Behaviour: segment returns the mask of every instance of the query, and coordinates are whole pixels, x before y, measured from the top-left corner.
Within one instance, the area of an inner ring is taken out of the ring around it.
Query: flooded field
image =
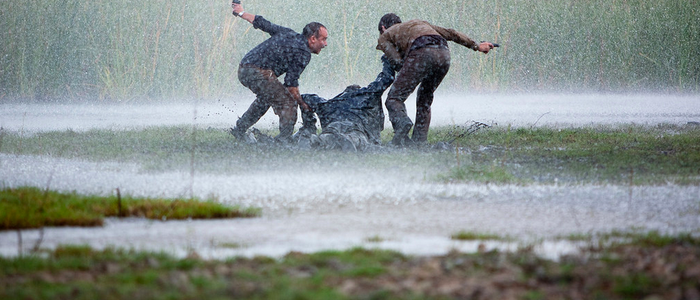
[[[290,251],[309,252],[330,249],[345,249],[358,246],[394,249],[410,254],[441,254],[453,249],[475,252],[480,242],[454,241],[449,236],[459,231],[487,233],[514,238],[512,242],[484,242],[487,248],[513,249],[533,243],[541,254],[552,257],[575,250],[576,244],[558,239],[569,236],[632,230],[657,230],[664,233],[697,232],[700,228],[700,187],[670,184],[649,186],[575,183],[515,185],[508,184],[440,183],[430,180],[433,171],[410,166],[379,168],[354,167],[350,164],[301,167],[267,166],[259,170],[216,172],[199,168],[195,172],[146,170],[143,165],[108,160],[97,162],[49,156],[14,155],[0,152],[0,184],[12,187],[26,185],[90,194],[113,194],[117,188],[129,195],[175,197],[192,195],[202,198],[215,197],[224,202],[263,208],[261,218],[205,221],[156,221],[140,219],[109,219],[102,228],[46,228],[42,234],[37,230],[22,230],[22,247],[29,250],[39,238],[43,247],[53,247],[60,244],[87,244],[97,247],[114,246],[128,248],[162,250],[180,255],[195,251],[204,257],[226,257],[236,255],[283,255]],[[661,124],[684,124],[700,122],[700,98],[696,96],[642,95],[482,95],[478,97],[437,96],[433,108],[433,126],[462,125],[477,121],[500,126],[527,127],[578,127],[626,124],[652,125]],[[0,104],[0,125],[4,130],[29,135],[41,131],[68,130],[83,131],[96,128],[118,130],[167,125],[191,125],[204,128],[225,129],[247,108],[247,100],[240,104],[213,101],[194,104],[78,105],[70,104]],[[16,256],[20,244],[18,231],[0,232],[0,255]],[[256,127],[271,128],[276,126],[274,116],[270,112]]]
[[[460,125],[474,121],[492,124],[519,126],[586,126],[600,124],[640,124],[653,125],[662,123],[683,124],[690,122],[700,122],[700,95],[634,94],[573,94],[517,95],[443,95],[437,94],[432,108],[433,116],[431,126]],[[189,124],[226,128],[234,125],[236,120],[248,107],[252,101],[251,97],[238,102],[223,100],[187,103],[145,104],[32,104],[12,103],[0,105],[0,127],[13,131],[84,130],[95,128],[106,128],[121,129],[147,126]],[[256,126],[260,128],[272,127],[277,119],[270,110]],[[409,116],[415,117],[415,95],[406,101]],[[332,97],[334,94],[322,94],[321,97]],[[388,121],[385,128],[391,129]]]

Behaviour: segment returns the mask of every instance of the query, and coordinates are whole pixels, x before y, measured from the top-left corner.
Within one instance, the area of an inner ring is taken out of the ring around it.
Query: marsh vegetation
[[[565,0],[527,2],[512,0],[490,2],[441,0],[426,6],[422,1],[303,1],[247,1],[244,6],[248,11],[262,15],[277,23],[299,31],[309,21],[320,21],[330,29],[329,47],[311,62],[302,78],[302,92],[339,91],[349,84],[365,84],[380,71],[379,51],[375,50],[377,36],[376,25],[383,13],[395,12],[405,19],[419,18],[464,32],[475,40],[499,42],[503,46],[489,55],[477,55],[467,49],[454,47],[452,68],[443,85],[443,90],[466,91],[644,91],[697,92],[699,84],[700,6],[696,0],[571,1]],[[26,1],[4,1],[0,3],[0,54],[0,99],[30,99],[43,101],[101,99],[118,103],[137,99],[209,99],[228,98],[246,90],[235,79],[238,62],[246,52],[266,38],[265,34],[253,30],[249,24],[231,16],[230,1],[140,1],[102,2],[71,0],[54,3],[30,0]]]

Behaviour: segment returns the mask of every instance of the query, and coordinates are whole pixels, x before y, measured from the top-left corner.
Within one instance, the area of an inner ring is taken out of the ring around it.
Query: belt
[[[253,68],[261,70],[265,70],[263,69],[258,66],[251,64],[240,64],[239,67]]]
[[[422,36],[414,40],[409,50],[409,52],[413,50],[424,48],[447,48],[447,41],[444,37],[437,35],[425,35],[427,36]]]

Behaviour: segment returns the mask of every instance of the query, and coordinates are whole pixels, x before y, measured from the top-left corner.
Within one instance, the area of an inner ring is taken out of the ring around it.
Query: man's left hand
[[[494,46],[492,43],[488,42],[481,42],[478,47],[478,51],[485,53],[488,53],[492,48],[493,50]]]

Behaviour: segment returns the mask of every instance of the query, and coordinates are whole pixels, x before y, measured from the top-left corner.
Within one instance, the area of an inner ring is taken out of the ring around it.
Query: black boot
[[[235,127],[229,129],[229,134],[233,135],[236,139],[237,141],[241,142],[245,141],[245,131],[241,130],[237,127]]]
[[[392,140],[392,145],[403,147],[404,146],[408,146],[412,144],[408,134],[410,130],[413,125],[409,118],[399,119],[392,123],[394,130],[394,136]]]

